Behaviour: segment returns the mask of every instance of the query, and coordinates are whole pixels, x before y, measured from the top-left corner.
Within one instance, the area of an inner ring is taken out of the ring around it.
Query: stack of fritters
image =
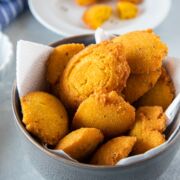
[[[146,31],[139,31],[133,32],[117,37],[110,41],[105,41],[99,44],[90,45],[86,47],[82,44],[71,44],[61,45],[55,48],[47,63],[47,72],[46,76],[50,85],[50,93],[41,92],[32,92],[21,98],[21,102],[23,114],[23,121],[28,131],[38,138],[41,142],[49,145],[53,145],[55,149],[63,150],[73,158],[83,162],[84,160],[92,164],[101,165],[114,165],[120,160],[132,154],[138,154],[143,153],[165,142],[165,136],[163,133],[166,128],[166,120],[163,111],[171,102],[174,97],[174,88],[171,80],[167,72],[162,66],[163,60],[167,54],[167,46],[150,30]],[[137,106],[144,105],[136,110],[133,103]],[[53,93],[57,98],[50,94]]]

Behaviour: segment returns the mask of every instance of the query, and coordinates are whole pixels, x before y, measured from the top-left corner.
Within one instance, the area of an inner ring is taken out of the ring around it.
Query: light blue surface
[[[32,179],[44,180],[41,176],[31,165],[26,154],[23,150],[23,146],[19,140],[11,109],[10,98],[10,91],[13,81],[15,77],[15,56],[13,61],[9,67],[8,66],[9,71],[4,82],[0,82],[0,180],[34,180]],[[15,21],[4,31],[10,38],[14,45],[15,50],[17,40],[22,39],[29,40],[46,44],[50,42],[56,41],[61,38],[60,36],[55,34],[51,32],[46,29],[35,20],[29,12],[24,15],[20,17]],[[169,56],[180,57],[180,9],[180,0],[173,0],[172,8],[168,17],[164,22],[155,30],[168,45],[169,47]],[[168,169],[158,180],[178,180],[180,176],[180,149],[174,160],[170,165]]]

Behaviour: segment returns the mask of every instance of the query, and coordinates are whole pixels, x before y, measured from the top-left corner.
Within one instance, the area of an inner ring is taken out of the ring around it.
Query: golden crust
[[[166,118],[164,113],[162,107],[158,106],[143,106],[145,107],[140,107],[136,112],[136,122],[130,133],[131,136],[136,136],[137,138],[137,142],[134,147],[133,149],[133,153],[136,154],[140,154],[145,152],[151,149],[156,147],[165,142],[165,136],[162,134],[166,128]]]
[[[150,30],[146,30],[148,31],[137,31],[131,32],[115,38],[114,37],[113,42],[118,42],[122,43],[126,51],[126,57],[128,62],[131,69],[131,73],[135,74],[148,73],[160,69],[162,65],[162,61],[167,54],[168,50],[167,46],[161,41],[159,37]]]
[[[137,105],[140,106],[153,106],[155,105],[162,106],[164,110],[170,105],[175,96],[175,91],[173,83],[171,80],[171,79],[167,72],[163,67],[162,69],[162,73],[159,79],[153,88],[150,90],[137,101]]]
[[[121,137],[117,137],[113,139],[110,140],[99,148],[96,152],[92,158],[91,163],[91,164],[100,165],[114,165],[120,160],[128,156],[132,150],[133,147],[136,142],[136,138],[134,137],[123,136]]]
[[[47,93],[43,92],[40,92],[36,91],[38,92],[32,92],[21,98],[21,103],[23,116],[23,120],[22,120],[25,125],[27,130],[41,140],[41,142],[46,143],[50,145],[55,145],[60,139],[61,138],[67,134],[68,130],[68,119],[66,111],[64,107],[58,99],[51,95]]]
[[[117,5],[117,11],[120,19],[131,19],[136,17],[138,13],[138,8],[135,4],[128,2],[118,2]]]
[[[165,136],[158,131],[154,130],[148,130],[148,128],[145,132],[144,130],[140,136],[138,135],[132,135],[137,137],[137,141],[133,149],[133,154],[140,154],[144,153],[149,150],[154,148],[164,143],[165,141]]]
[[[125,102],[123,98],[120,96],[114,91],[113,91],[109,93],[97,93],[92,95],[81,103],[75,114],[72,124],[73,124],[73,128],[77,129],[81,127],[92,127],[100,129],[106,137],[114,137],[119,135],[127,131],[133,126],[135,118],[135,111],[134,107],[129,104],[130,103]]]
[[[131,74],[128,79],[126,85],[126,86],[122,92],[124,94],[126,101],[130,102],[131,103],[135,102],[137,100],[152,88],[153,88],[161,74],[161,70],[156,70],[158,71],[151,72],[147,74]]]
[[[108,20],[112,14],[112,10],[111,6],[102,4],[98,5],[100,4],[96,5],[94,5],[87,9],[84,13],[82,19],[87,26],[92,29],[95,29],[101,26],[104,22]]]
[[[85,47],[84,44],[73,43],[71,44],[66,44],[60,45],[55,48],[54,49],[48,60],[47,65],[47,71],[46,76],[48,81],[51,85],[55,85],[59,80],[64,70],[64,69],[71,58],[76,54],[81,51]]]
[[[163,111],[163,108],[159,106],[143,106],[139,108],[138,108],[136,112],[136,123],[134,128],[136,129],[137,128],[140,126],[144,129],[156,130],[162,133],[166,128],[166,119],[165,115]]]
[[[103,141],[104,137],[100,130],[99,130],[95,128],[80,128],[80,129],[73,131],[67,135],[62,139],[60,141],[57,145],[55,149],[62,150],[65,152],[73,158],[77,160],[81,160],[88,157],[88,155],[89,155],[94,152],[94,151],[101,142]]]
[[[100,0],[75,0],[75,1],[78,5],[85,6],[93,4],[99,1]]]
[[[90,95],[97,91],[104,91],[109,92],[113,90],[120,92],[124,87],[127,79],[129,75],[130,71],[128,64],[125,57],[125,53],[123,47],[118,43],[114,43],[107,41],[102,43],[94,45],[91,45],[87,47],[79,53],[77,54],[70,60],[65,69],[60,82],[60,96],[64,103],[68,106],[73,108],[78,107],[79,104]]]

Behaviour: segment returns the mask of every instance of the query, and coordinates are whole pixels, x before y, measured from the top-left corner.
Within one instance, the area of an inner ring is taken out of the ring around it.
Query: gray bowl
[[[147,180],[149,179],[154,180],[158,178],[167,168],[180,147],[180,130],[176,135],[168,147],[160,152],[153,155],[147,159],[136,162],[129,165],[113,166],[96,166],[80,163],[76,163],[62,158],[50,152],[44,148],[27,132],[22,122],[22,117],[20,104],[19,97],[15,83],[13,88],[12,95],[12,102],[14,117],[16,123],[18,127],[17,128],[23,143],[23,148],[27,154],[31,163],[44,178],[51,180],[113,180],[131,180],[135,179],[142,180]],[[87,45],[95,42],[93,35],[83,35],[79,36],[67,38],[50,45],[54,47],[60,44],[71,43],[83,43]],[[176,118],[176,120],[180,118],[180,114]]]

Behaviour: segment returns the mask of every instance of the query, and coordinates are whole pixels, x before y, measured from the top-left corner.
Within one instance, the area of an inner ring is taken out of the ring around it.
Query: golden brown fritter
[[[129,103],[133,103],[134,102],[142,96],[152,88],[154,87],[154,86],[161,74],[161,70],[156,70],[158,71],[151,72],[147,74],[131,74],[128,79],[126,85],[126,86],[122,92],[124,94],[125,98],[125,100],[129,102]]]
[[[85,6],[90,5],[99,1],[100,0],[75,0],[78,5]]]
[[[166,128],[166,120],[165,115],[163,112],[163,111],[162,107],[158,106],[143,106],[145,107],[140,107],[136,112],[136,122],[130,133],[131,136],[136,136],[137,138],[137,142],[134,147],[133,149],[133,153],[136,154],[140,154],[145,152],[151,149],[156,147],[165,142],[165,136],[162,134],[163,132]]]
[[[124,20],[125,19],[131,19],[136,17],[138,13],[138,7],[134,4],[130,2],[118,2],[117,5],[117,11],[119,18]]]
[[[113,139],[110,140],[99,148],[96,152],[92,158],[91,163],[91,164],[100,165],[114,165],[120,160],[128,156],[132,150],[133,147],[136,142],[136,137],[124,136],[120,137],[117,137]]]
[[[54,145],[57,144],[60,139],[61,138],[67,134],[68,130],[68,119],[66,111],[64,107],[59,100],[55,97],[47,93],[43,92],[37,92],[39,91],[35,92],[32,92],[21,98],[21,103],[23,116],[23,120],[22,120],[25,125],[27,130],[41,140],[42,143],[46,143],[50,145]]]
[[[57,144],[56,149],[61,149],[73,158],[77,160],[81,160],[88,157],[97,147],[102,141],[103,141],[104,137],[100,130],[99,130],[95,128],[80,128],[80,129],[73,131],[67,135],[62,139],[61,139],[59,143]]]
[[[84,44],[73,43],[71,44],[66,44],[60,45],[55,48],[54,49],[48,60],[47,65],[47,73],[46,75],[48,82],[52,85],[56,84],[59,80],[59,79],[63,72],[66,65],[73,56],[79,52],[85,47]]]
[[[84,13],[82,18],[84,22],[87,26],[88,27],[92,29],[95,29],[99,27],[105,22],[109,19],[112,14],[112,7],[108,5],[102,4],[97,4],[95,5],[94,5],[88,8]]]
[[[173,83],[171,80],[171,79],[166,70],[163,67],[162,72],[162,73],[159,79],[153,88],[150,90],[137,101],[137,105],[140,106],[153,106],[155,105],[162,106],[164,110],[170,105],[175,96],[175,91]]]
[[[113,42],[118,42],[122,43],[125,48],[126,52],[126,57],[128,62],[131,69],[131,73],[136,74],[146,73],[150,73],[151,71],[155,71],[161,68],[163,59],[167,55],[168,49],[166,45],[161,41],[159,37],[150,30],[146,30],[148,31],[139,31],[131,32],[115,38],[114,37]]]
[[[144,129],[156,130],[163,133],[166,128],[166,119],[165,115],[161,106],[143,106],[139,108],[138,108],[136,112],[136,120],[135,129],[139,127],[140,125]]]
[[[113,91],[109,93],[97,93],[92,95],[81,103],[75,114],[73,121],[73,128],[77,129],[81,127],[92,127],[100,129],[106,137],[114,137],[119,135],[127,131],[133,126],[135,118],[135,110],[133,106],[132,106],[128,103],[124,101],[125,100],[114,91]]]
[[[65,104],[73,108],[78,107],[79,104],[90,95],[97,91],[101,91],[102,90],[108,92],[115,90],[119,92],[124,88],[125,84],[130,72],[130,69],[127,62],[125,57],[125,53],[123,47],[118,43],[114,43],[107,41],[99,44],[91,45],[87,47],[79,53],[77,54],[70,60],[65,69],[60,82],[60,96],[64,103]]]
[[[133,154],[140,154],[144,153],[149,150],[154,148],[164,143],[165,141],[165,136],[158,131],[154,130],[150,130],[146,129],[148,130],[143,131],[141,135],[137,134],[132,135],[137,137],[137,141],[133,149]]]
[[[121,2],[131,2],[129,3],[139,4],[143,2],[143,0],[118,0]]]

